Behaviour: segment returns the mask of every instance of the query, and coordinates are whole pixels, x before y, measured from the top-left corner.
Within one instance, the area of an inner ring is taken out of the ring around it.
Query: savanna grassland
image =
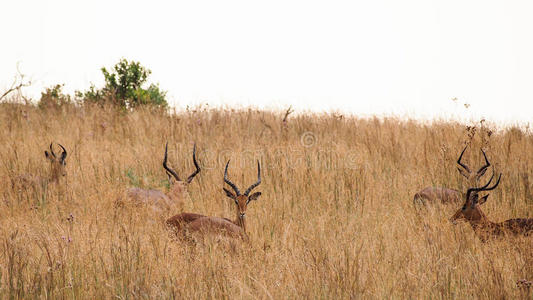
[[[466,142],[472,143],[463,160],[474,170],[484,162],[479,147],[483,146],[496,171],[503,174],[501,183],[482,208],[491,220],[498,221],[519,217],[533,217],[533,136],[527,130],[498,128],[484,123],[472,123],[475,128],[451,122],[438,121],[428,124],[407,120],[347,117],[337,114],[292,114],[283,122],[284,112],[200,108],[169,114],[140,109],[128,113],[112,109],[87,106],[47,110],[28,105],[2,103],[0,112],[0,298],[66,298],[95,299],[128,298],[325,299],[370,298],[420,299],[461,298],[494,299],[533,298],[533,290],[516,287],[517,279],[533,280],[533,238],[499,239],[486,243],[481,243],[467,223],[452,224],[447,220],[460,207],[444,206],[417,212],[413,207],[413,194],[425,186],[444,186],[466,191],[466,182],[456,169],[456,159]],[[263,195],[248,206],[247,217],[248,242],[209,236],[204,239],[178,240],[165,228],[164,219],[183,211],[234,218],[234,203],[222,191],[225,161],[231,158],[230,177],[242,190],[257,179],[256,160],[261,160],[263,183],[255,189]],[[189,187],[190,200],[160,213],[146,206],[115,206],[114,202],[131,186],[167,190],[169,181],[161,165],[166,141],[169,145],[169,164],[184,178],[193,171],[192,146],[195,141],[202,170]],[[50,167],[43,153],[51,142],[62,144],[67,150],[67,175],[57,183],[22,189],[12,189],[11,180],[20,174],[30,173],[46,177]],[[481,182],[485,183],[493,172],[490,168]]]

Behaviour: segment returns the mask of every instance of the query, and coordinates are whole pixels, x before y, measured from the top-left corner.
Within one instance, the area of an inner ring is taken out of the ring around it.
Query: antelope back
[[[159,190],[149,190],[138,188],[131,188],[127,190],[126,195],[127,202],[135,206],[148,206],[152,208],[155,212],[160,212],[160,213],[176,209],[182,209],[184,204],[183,201],[178,201],[174,198],[169,197],[168,195],[163,192]],[[120,198],[117,202],[117,206],[122,206],[126,203]]]
[[[243,228],[224,218],[214,217],[203,217],[195,220],[187,227],[190,232],[215,233],[220,233],[225,234],[236,237],[239,236],[243,237],[246,235],[244,228]]]
[[[36,188],[41,186],[41,185],[47,181],[47,178],[44,178],[38,175],[36,175],[28,173],[26,173],[18,175],[11,179],[11,185],[13,190],[19,192],[21,192],[28,189],[32,187]]]
[[[423,205],[436,203],[449,204],[457,204],[461,202],[462,198],[460,192],[455,190],[441,187],[426,187],[419,192],[415,194],[413,201],[416,205],[421,204]]]

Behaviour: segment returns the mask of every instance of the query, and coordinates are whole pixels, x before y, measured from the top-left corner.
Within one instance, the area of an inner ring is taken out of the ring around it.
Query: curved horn
[[[227,173],[230,160],[228,160],[228,161],[225,168],[224,177],[224,182],[228,184],[231,188],[232,187],[236,194],[236,196],[240,196],[241,194],[239,190],[236,185],[229,180],[227,176]]]
[[[467,149],[468,145],[467,144],[461,153],[457,161],[458,164],[462,167],[469,173],[471,173],[471,171],[465,164],[461,163],[461,160],[466,149]]]
[[[470,188],[467,190],[466,197],[467,202],[470,198],[470,195],[474,192],[476,193],[482,191],[489,191],[495,189],[499,184],[501,177],[501,172],[497,181],[493,187],[487,188],[493,179],[494,177],[494,170],[493,173],[491,177],[487,183],[483,186],[478,188]]]
[[[193,162],[196,168],[196,169],[187,179],[187,183],[190,183],[193,179],[201,170],[198,163],[196,159],[196,154],[195,156],[196,150],[196,144],[195,142],[193,149]]]
[[[482,166],[477,172],[480,176],[484,174],[487,168],[491,165],[487,158],[485,151],[482,148],[481,151],[483,154],[485,161],[486,165]]]
[[[258,178],[257,182],[253,184],[245,191],[244,195],[248,196],[251,191],[261,183],[261,172],[259,160],[257,161],[258,169]]]
[[[53,145],[52,144],[54,143],[51,143],[49,147],[51,154],[55,159],[56,157],[56,156],[53,150]]]
[[[489,188],[485,188],[481,190],[483,191],[489,191],[494,189],[499,185],[501,178],[502,175],[501,172],[496,183],[491,187]]]
[[[167,166],[167,163],[168,143],[167,141],[165,148],[165,152],[163,164],[164,169],[172,175],[177,181],[181,181],[179,177],[176,172]]]
[[[63,161],[65,160],[67,156],[67,152],[65,148],[60,144],[58,144],[62,149],[63,151],[61,155],[61,160]]]

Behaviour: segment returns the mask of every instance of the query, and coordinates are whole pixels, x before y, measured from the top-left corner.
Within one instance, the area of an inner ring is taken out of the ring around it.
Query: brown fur
[[[226,218],[207,216],[191,213],[183,213],[169,218],[166,222],[167,226],[179,233],[181,231],[186,228],[189,232],[214,233],[228,235],[234,237],[240,237],[247,238],[245,217],[248,203],[253,200],[257,200],[261,194],[260,192],[253,193],[252,195],[248,195],[252,189],[259,185],[261,181],[260,176],[260,166],[258,162],[258,181],[247,189],[246,194],[241,195],[238,189],[227,177],[228,160],[225,172],[224,179],[226,183],[233,187],[236,193],[234,194],[230,191],[224,188],[226,195],[233,200],[236,205],[236,219],[233,221]]]
[[[483,203],[477,204],[472,208],[470,201],[467,201],[463,207],[461,208],[452,216],[451,221],[455,223],[459,220],[464,220],[468,221],[474,231],[481,241],[485,242],[492,237],[508,235],[514,235],[512,236],[522,235],[527,236],[533,233],[533,219],[521,218],[513,219],[509,219],[501,223],[497,223],[490,221],[478,205]]]
[[[439,202],[443,204],[457,204],[461,202],[463,197],[462,193],[456,190],[446,188],[442,187],[426,187],[419,192],[414,195],[413,203],[419,203],[425,205],[431,203]]]
[[[188,228],[189,232],[214,233],[232,236],[233,237],[246,237],[246,234],[244,228],[225,218],[215,217],[201,217],[189,223]]]
[[[189,199],[188,188],[188,184],[181,182],[175,182],[166,193],[159,190],[152,190],[137,188],[128,188],[125,196],[131,204],[140,206],[143,205],[152,206],[155,210],[162,211],[168,211],[176,206],[182,207],[187,199]],[[118,204],[123,205],[123,198],[120,198]]]
[[[206,216],[198,214],[192,213],[181,213],[179,214],[174,216],[166,220],[166,225],[171,229],[178,231],[182,230],[183,228],[192,222],[200,218],[206,217]]]
[[[166,225],[177,233],[186,229],[190,232],[210,233],[214,233],[232,236],[233,237],[246,237],[246,227],[245,216],[249,197],[244,195],[237,196],[236,205],[236,217],[234,221],[227,218],[208,216],[206,216],[194,213],[182,213],[174,216],[166,220]]]
[[[533,232],[533,219],[526,219],[522,218],[518,219],[509,219],[500,223],[496,223],[489,220],[480,207],[488,198],[488,194],[480,198],[478,194],[481,191],[488,191],[496,188],[500,182],[501,174],[493,187],[487,188],[494,176],[494,174],[486,185],[480,188],[469,188],[465,196],[465,201],[463,205],[450,219],[455,225],[458,220],[467,220],[480,240],[484,242],[493,237],[509,235],[524,235],[526,236]]]

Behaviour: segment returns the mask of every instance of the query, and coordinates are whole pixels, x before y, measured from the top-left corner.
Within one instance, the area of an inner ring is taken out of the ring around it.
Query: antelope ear
[[[485,203],[486,202],[489,195],[488,193],[487,195],[486,195],[482,197],[481,198],[478,202],[478,205],[481,205]]]
[[[457,167],[459,168],[457,168],[461,175],[468,179],[469,179],[469,175],[464,169]]]
[[[222,189],[225,191],[227,197],[228,197],[234,200],[236,199],[236,196],[230,191],[225,188]]]
[[[261,196],[261,192],[257,192],[253,193],[253,194],[249,196],[249,201],[256,200]]]

